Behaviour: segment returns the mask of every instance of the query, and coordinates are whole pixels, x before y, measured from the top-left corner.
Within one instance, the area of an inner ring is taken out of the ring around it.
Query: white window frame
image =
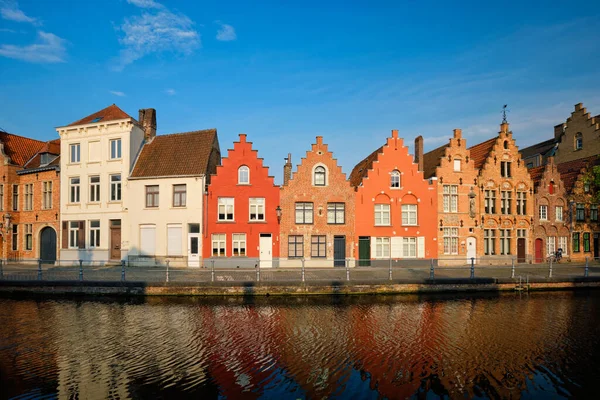
[[[90,220],[89,223],[89,248],[99,248],[100,246],[100,220]]]
[[[33,183],[29,183],[24,185],[24,211],[29,211],[33,210]]]
[[[500,255],[511,255],[511,230],[509,229],[500,229]]]
[[[68,238],[68,248],[71,249],[77,249],[79,246],[78,237],[79,239],[79,221],[69,221],[68,232],[69,237]]]
[[[233,233],[232,236],[232,257],[243,257],[247,256],[247,241],[245,233]]]
[[[484,213],[487,214],[495,214],[496,212],[496,190],[487,189],[489,190],[485,190],[484,205]]]
[[[265,198],[249,198],[249,221],[265,221],[266,217],[265,212],[266,207]]]
[[[238,184],[243,185],[249,185],[250,183],[250,170],[248,166],[244,165],[243,165],[238,168]]]
[[[295,224],[314,224],[314,204],[311,202],[295,202]]]
[[[109,150],[109,155],[111,160],[115,160],[123,158],[122,157],[122,142],[121,138],[117,138],[115,139],[111,139],[109,142],[110,149]]]
[[[51,209],[52,207],[52,200],[53,182],[51,181],[43,181],[42,184],[43,193],[42,202],[42,209],[46,210],[47,209]]]
[[[89,183],[90,187],[89,196],[89,202],[96,203],[100,202],[100,176],[98,175],[94,175],[89,177]],[[97,179],[96,183],[92,180],[94,180]]]
[[[418,226],[418,208],[417,204],[404,204],[401,206],[402,212],[402,226]]]
[[[391,210],[390,204],[374,204],[374,218],[375,226],[391,226],[391,213],[390,208]]]
[[[81,192],[80,188],[81,184],[81,180],[79,176],[75,177],[70,177],[69,180],[69,203],[72,204],[76,204],[80,203],[80,196]],[[77,180],[76,184],[74,181]]]
[[[526,205],[527,197],[526,192],[522,191],[518,191],[517,193],[516,202],[516,211],[517,215],[526,215]]]
[[[444,227],[443,230],[444,250],[444,254],[449,255],[458,255],[458,227]]]
[[[496,238],[496,229],[484,229],[484,254],[487,255],[496,255],[496,250],[495,246]]]
[[[566,256],[568,253],[569,242],[568,241],[568,237],[564,236],[560,236],[556,239],[558,239],[558,247],[556,248],[561,248],[562,250],[562,254]]]
[[[458,185],[443,185],[443,208],[444,212],[449,213],[458,213]]]
[[[76,143],[74,144],[70,144],[69,149],[69,156],[70,164],[79,164],[81,161],[81,148],[80,143]]]
[[[546,249],[547,253],[546,255],[547,257],[555,254],[557,248],[556,246],[557,242],[557,238],[553,236],[550,236],[546,238]]]
[[[217,211],[218,221],[235,221],[235,199],[232,197],[218,197],[218,207]],[[220,216],[223,215],[223,217]]]
[[[389,237],[375,237],[375,258],[382,258],[386,259],[391,257],[391,245]]]
[[[345,224],[345,203],[341,202],[331,202],[327,204],[327,224]]]
[[[456,172],[460,172],[461,170],[461,159],[454,159],[453,162],[453,170]]]
[[[563,222],[563,217],[564,219],[563,212],[563,207],[561,206],[556,206],[555,211],[555,217],[556,221],[561,222]]]
[[[211,234],[211,246],[212,244],[211,251],[212,257],[226,257],[226,234],[222,233]],[[217,250],[217,254],[215,254],[215,247]]]
[[[318,165],[314,167],[313,174],[313,186],[327,186],[327,170],[324,166],[320,165]],[[320,179],[322,177],[323,181],[321,183]]]
[[[403,258],[417,258],[418,253],[417,250],[417,238],[415,237],[403,237],[402,240],[402,252]]]
[[[400,189],[401,187],[401,173],[397,170],[393,170],[390,174],[390,188],[393,189]]]
[[[547,211],[548,207],[547,205],[540,205],[539,208],[539,220],[542,221],[547,221],[548,219],[548,215]]]
[[[122,183],[121,174],[111,174],[110,177],[110,201],[113,202],[117,202],[122,200]],[[117,179],[114,178],[119,178]]]

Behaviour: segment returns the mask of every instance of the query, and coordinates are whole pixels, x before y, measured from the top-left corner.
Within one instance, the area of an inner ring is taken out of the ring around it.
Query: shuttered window
[[[182,256],[183,254],[182,250],[183,242],[182,225],[167,225],[167,256]]]
[[[156,240],[156,231],[154,225],[147,225],[145,226],[140,226],[140,255],[155,256]]]

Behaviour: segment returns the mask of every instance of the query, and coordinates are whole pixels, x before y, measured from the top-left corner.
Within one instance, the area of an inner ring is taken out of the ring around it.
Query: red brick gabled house
[[[269,267],[276,266],[276,260],[279,256],[279,227],[278,214],[280,195],[279,186],[275,185],[273,177],[269,175],[268,167],[263,165],[263,159],[258,157],[258,151],[252,148],[252,143],[247,141],[245,134],[240,134],[238,142],[234,142],[234,148],[228,150],[228,155],[222,159],[210,181],[207,192],[206,205],[206,227],[203,244],[203,255],[205,267],[211,261],[215,261],[216,265],[248,266],[256,264],[260,258],[260,267]],[[222,262],[222,257],[232,257],[226,263]]]
[[[355,192],[336,160],[321,136],[317,136],[316,142],[302,159],[295,173],[291,174],[292,167],[290,154],[284,167],[284,182],[281,188],[281,258],[280,266],[300,266],[304,258],[306,267],[337,266],[344,266],[347,259],[354,259]]]
[[[437,212],[430,212],[437,209],[437,186],[424,178],[422,170],[414,161],[397,130],[393,130],[385,144],[355,166],[350,176],[350,183],[356,190],[355,242],[358,246],[359,265],[388,265],[390,259],[423,259],[438,258],[437,234]]]

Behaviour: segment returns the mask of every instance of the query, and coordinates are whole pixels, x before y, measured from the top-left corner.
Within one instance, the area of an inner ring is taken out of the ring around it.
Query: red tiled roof
[[[558,171],[560,174],[567,192],[571,192],[576,181],[583,168],[588,168],[600,164],[600,157],[597,155],[588,157],[558,164],[557,167]]]
[[[495,137],[480,143],[469,148],[471,158],[474,162],[474,166],[476,169],[480,169],[489,155],[493,147],[497,140],[497,137]]]
[[[441,159],[445,154],[445,150],[450,144],[446,144],[424,154],[423,157],[423,166],[424,178],[428,179],[434,175],[435,175],[436,169],[440,164]]]
[[[44,142],[33,139],[27,138],[9,133],[0,131],[0,140],[4,147],[4,153],[11,159],[12,163],[17,165],[22,166],[36,154],[45,144]]]
[[[104,109],[90,115],[84,118],[74,122],[66,126],[71,126],[82,125],[97,122],[104,122],[114,120],[133,118],[126,113],[114,104],[112,104]],[[96,121],[94,120],[99,119]]]
[[[208,174],[212,171],[207,171],[217,133],[216,128],[197,131],[157,136],[150,142],[144,145],[132,172],[132,178],[171,176],[184,176]]]
[[[350,175],[349,179],[351,186],[356,187],[360,186],[364,178],[367,174],[369,169],[371,169],[373,163],[377,158],[378,154],[383,151],[383,146],[376,150],[364,159],[359,162],[353,169]]]

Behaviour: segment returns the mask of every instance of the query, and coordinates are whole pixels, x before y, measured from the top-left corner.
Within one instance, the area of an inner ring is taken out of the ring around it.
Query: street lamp
[[[282,215],[282,210],[280,206],[278,205],[276,209],[276,211],[278,223],[280,223]]]

